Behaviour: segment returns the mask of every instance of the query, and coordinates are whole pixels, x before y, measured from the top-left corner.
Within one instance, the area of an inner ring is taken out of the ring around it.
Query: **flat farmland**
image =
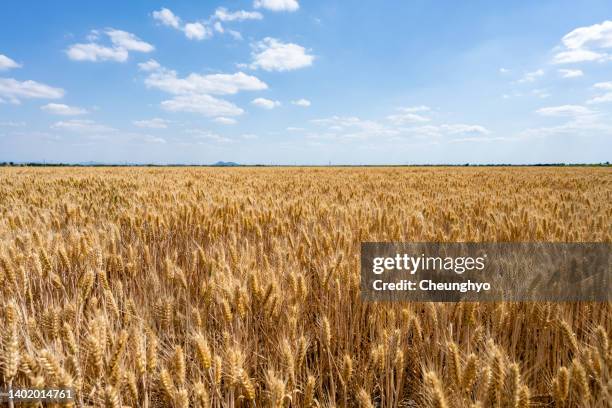
[[[0,320],[2,327],[0,387],[73,387],[76,406],[189,407],[355,407],[448,407],[607,406],[612,397],[611,303],[368,303],[360,301],[360,243],[366,241],[430,242],[612,242],[612,171],[605,167],[420,167],[230,168],[150,167],[50,168],[0,167]]]

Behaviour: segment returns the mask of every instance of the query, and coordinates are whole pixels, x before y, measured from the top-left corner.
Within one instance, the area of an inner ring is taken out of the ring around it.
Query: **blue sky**
[[[593,162],[610,161],[612,142],[612,4],[608,1],[517,1],[513,2],[387,1],[222,0],[218,1],[43,2],[25,1],[6,2],[0,15],[0,161],[175,163],[205,164],[222,160],[253,164],[374,164]]]

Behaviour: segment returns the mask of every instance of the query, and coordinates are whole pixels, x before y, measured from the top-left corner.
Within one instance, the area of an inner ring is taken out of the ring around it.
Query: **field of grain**
[[[612,171],[608,168],[4,168],[0,170],[0,387],[74,387],[77,406],[194,407],[606,407],[612,400],[611,303],[363,303],[359,297],[359,250],[361,241],[501,241],[612,242]]]

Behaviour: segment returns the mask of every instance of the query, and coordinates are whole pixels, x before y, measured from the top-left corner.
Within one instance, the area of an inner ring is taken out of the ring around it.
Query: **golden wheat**
[[[75,405],[117,407],[334,407],[523,407],[532,406],[599,407],[609,403],[612,366],[610,303],[368,303],[360,301],[359,254],[361,241],[436,242],[612,242],[612,173],[606,168],[207,168],[2,168],[0,180],[0,387],[72,386],[76,393]]]

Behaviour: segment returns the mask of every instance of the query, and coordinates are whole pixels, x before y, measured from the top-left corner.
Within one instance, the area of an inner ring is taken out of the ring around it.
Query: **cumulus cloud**
[[[483,126],[479,125],[457,124],[443,124],[445,125],[440,125],[440,129],[446,133],[450,135],[486,135],[490,133],[488,129]]]
[[[608,60],[612,57],[604,50],[612,48],[612,21],[605,21],[599,24],[577,28],[565,35],[562,39],[562,49],[553,56],[553,63],[560,64],[564,64],[594,61],[603,61]]]
[[[148,53],[154,50],[154,47],[150,44],[141,40],[133,34],[125,31],[114,29],[109,29],[105,31],[111,41],[116,47],[131,51],[135,51],[139,52]]]
[[[21,81],[11,78],[0,78],[0,101],[7,100],[11,103],[15,104],[19,104],[22,99],[55,99],[62,98],[66,92],[62,89],[53,87],[31,80]]]
[[[563,78],[573,78],[580,77],[584,75],[583,71],[579,69],[559,69],[558,72]]]
[[[152,118],[154,119],[142,120],[134,121],[132,122],[135,126],[143,128],[160,129],[164,129],[168,127],[168,125],[169,121],[159,118]]]
[[[129,56],[129,51],[148,53],[154,51],[154,46],[140,39],[133,34],[125,31],[109,28],[103,32],[110,40],[111,45],[104,45],[94,42],[72,44],[65,52],[71,60],[78,61],[90,61],[94,62],[107,61],[125,62]],[[94,30],[95,36],[90,38],[98,39],[98,31]]]
[[[101,124],[91,120],[82,120],[74,119],[72,120],[55,122],[51,127],[57,129],[75,132],[96,133],[102,133],[111,132],[115,130],[111,127]]]
[[[166,26],[172,27],[178,29],[179,29],[181,22],[180,18],[174,14],[171,10],[166,8],[163,8],[159,10],[152,13],[154,19]]]
[[[309,107],[311,106],[311,102],[308,100],[303,98],[301,99],[295,100],[291,102],[294,106],[295,105],[303,107]]]
[[[563,51],[556,54],[553,59],[553,63],[558,64],[567,64],[583,62],[598,61],[604,61],[607,57],[606,53],[601,53],[588,50],[579,49],[573,50]]]
[[[145,83],[147,87],[154,88],[173,94],[179,94],[196,93],[221,95],[228,94],[235,94],[240,91],[254,91],[267,89],[267,84],[257,78],[257,77],[240,72],[232,74],[213,74],[203,75],[192,73],[183,78],[178,77],[176,71],[162,68],[152,73],[146,78]]]
[[[6,56],[7,55],[0,54],[0,71],[3,71],[15,68],[18,68],[22,66],[22,65],[16,62],[12,59]]]
[[[596,104],[603,103],[612,102],[612,92],[611,92],[589,99],[586,104]]]
[[[237,121],[236,120],[232,118],[222,117],[218,117],[212,120],[214,121],[214,122],[225,125],[233,125],[237,123]]]
[[[612,82],[600,82],[593,85],[594,88],[599,89],[612,91]]]
[[[141,71],[150,72],[150,71],[154,71],[160,68],[160,64],[155,60],[151,59],[143,63],[139,63],[138,66]]]
[[[299,10],[299,4],[297,0],[255,0],[253,4],[255,8],[264,8],[273,11],[284,11],[293,12]]]
[[[276,101],[264,98],[257,98],[251,101],[252,106],[253,105],[261,108],[270,110],[275,108],[281,105],[280,101]]]
[[[424,120],[407,120],[403,118],[385,123],[352,116],[333,116],[329,118],[311,120],[315,124],[327,126],[326,132],[313,132],[306,134],[307,138],[336,140],[367,139],[375,138],[388,141],[404,141],[409,139],[424,140],[434,143],[465,141],[487,141],[498,140],[485,126],[478,124],[452,123],[440,124],[423,124]],[[401,115],[414,115],[432,110],[428,107],[422,105],[395,109]],[[298,130],[295,128],[289,128],[286,130]]]
[[[232,30],[226,30],[222,23],[239,22],[249,20],[260,20],[264,17],[260,12],[241,10],[231,11],[224,7],[218,7],[215,11],[208,19],[191,22],[185,22],[177,15],[167,8],[163,8],[152,13],[153,18],[162,25],[170,27],[183,32],[186,37],[190,39],[197,40],[209,39],[213,36],[215,32],[220,34],[227,33],[233,38],[237,40],[242,40],[242,36],[238,31]]]
[[[565,46],[570,49],[578,49],[583,48],[586,46],[592,46],[606,48],[612,47],[612,21],[604,21],[603,23],[575,29],[563,37],[562,41]]]
[[[413,107],[408,107],[398,108],[396,113],[387,116],[388,120],[397,125],[409,123],[427,122],[430,120],[429,118],[417,113],[418,112],[426,112],[430,110],[430,108],[426,106],[415,106]]]
[[[190,39],[201,40],[206,38],[210,38],[212,35],[210,28],[206,26],[199,22],[189,23],[185,24],[183,30],[187,38]]]
[[[226,22],[236,21],[255,20],[260,20],[264,17],[262,14],[256,11],[250,11],[240,10],[232,12],[223,7],[218,7],[215,12],[214,17],[221,21]]]
[[[176,71],[159,66],[151,71],[145,80],[145,85],[149,88],[155,88],[176,96],[171,99],[163,101],[161,105],[163,109],[175,112],[179,111],[197,113],[210,117],[227,117],[240,115],[245,111],[232,103],[215,97],[211,95],[228,95],[235,94],[241,91],[254,91],[266,89],[268,85],[254,76],[239,72],[232,74],[211,74],[203,75],[192,73],[184,77],[179,77]]]
[[[582,116],[589,115],[594,112],[589,109],[580,105],[564,105],[560,106],[556,106],[540,108],[535,112],[544,116],[562,117],[573,116]]]
[[[163,8],[152,13],[153,18],[161,24],[178,30],[183,32],[188,39],[197,40],[203,40],[212,37],[213,32],[208,22],[201,21],[189,22],[183,24],[181,18],[173,13],[169,8]]]
[[[164,110],[175,112],[188,112],[201,114],[208,117],[231,116],[238,116],[244,113],[243,109],[228,101],[217,98],[207,94],[189,94],[177,96],[169,100],[162,101],[161,106]]]
[[[128,51],[124,49],[104,46],[94,43],[78,43],[70,46],[66,52],[70,59],[76,61],[91,61],[95,62],[102,61],[110,61],[125,62],[129,56]]]
[[[267,36],[264,40],[253,45],[253,48],[251,68],[256,69],[260,68],[267,71],[289,71],[311,66],[315,57],[307,53],[306,49],[298,44],[290,43],[284,43],[276,39]]]
[[[612,82],[601,82],[596,84],[592,87],[598,90],[607,91],[603,94],[592,98],[587,101],[587,104],[596,104],[603,103],[612,102]]]
[[[86,114],[89,112],[85,109],[64,104],[53,103],[49,103],[41,107],[42,110],[49,113],[57,115],[70,116],[76,116]]]

